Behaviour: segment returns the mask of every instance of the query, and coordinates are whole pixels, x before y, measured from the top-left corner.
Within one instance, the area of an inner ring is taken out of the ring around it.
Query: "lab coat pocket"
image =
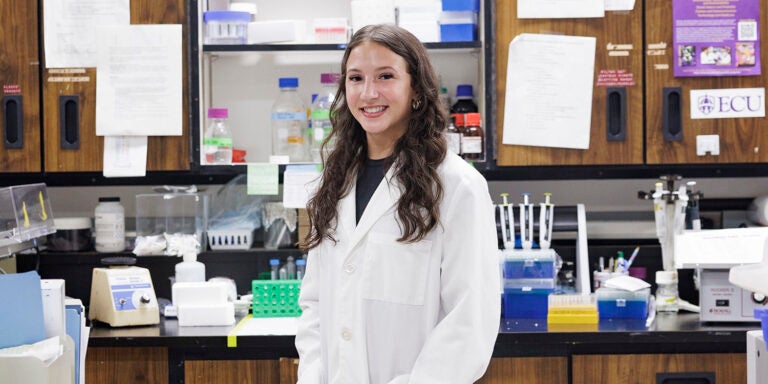
[[[416,243],[402,243],[397,241],[397,236],[374,233],[369,233],[365,250],[365,255],[362,298],[400,304],[415,305],[423,305],[428,277],[430,254],[433,243],[429,240],[423,240]]]

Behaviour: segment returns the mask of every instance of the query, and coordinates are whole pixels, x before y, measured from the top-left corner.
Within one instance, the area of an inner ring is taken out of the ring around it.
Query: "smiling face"
[[[403,58],[384,46],[373,42],[365,42],[351,50],[346,65],[346,102],[352,114],[366,132],[369,157],[373,159],[382,158],[390,155],[398,139],[406,132],[411,111],[411,103],[415,96],[411,83],[411,77],[408,71],[406,62]]]

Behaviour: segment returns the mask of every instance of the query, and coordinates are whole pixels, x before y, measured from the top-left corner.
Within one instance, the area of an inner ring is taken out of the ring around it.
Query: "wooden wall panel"
[[[572,384],[639,384],[656,383],[656,373],[697,372],[715,372],[716,383],[741,384],[746,384],[746,354],[630,354],[626,355],[573,355],[572,360]]]
[[[279,358],[280,384],[295,384],[298,380],[298,370],[299,358]]]
[[[38,18],[37,1],[27,0],[16,1],[0,1],[0,16],[3,20],[0,25],[0,95],[21,95],[23,134],[21,138],[23,147],[18,149],[5,147],[5,116],[0,116],[0,126],[3,138],[0,142],[0,172],[41,172],[41,154],[40,134],[39,71],[37,16]]]
[[[153,384],[168,383],[169,376],[168,367],[168,357],[167,348],[161,347],[89,347],[86,354],[85,383],[135,384]]]
[[[605,18],[582,19],[517,19],[517,0],[496,0],[495,6],[496,28],[496,76],[497,98],[496,106],[497,124],[496,130],[498,147],[497,162],[499,166],[533,165],[584,165],[607,164],[643,164],[643,92],[642,1],[638,1],[633,12],[607,12]],[[625,141],[606,141],[606,109],[607,89],[602,86],[594,88],[593,93],[589,150],[509,145],[502,145],[507,64],[509,43],[520,33],[548,33],[597,37],[594,80],[596,85],[600,70],[624,70],[632,74],[636,85],[626,87],[627,103],[627,135]],[[628,45],[632,45],[626,56],[609,55],[609,45]]]
[[[95,68],[86,68],[84,74],[75,75],[88,81],[60,81],[64,76],[56,70],[44,69],[43,74],[45,157],[45,171],[50,172],[67,172],[78,171],[97,172],[103,170],[103,137],[96,137],[95,118],[96,72]],[[167,136],[149,137],[148,146],[147,171],[189,170],[190,166],[189,87],[188,76],[189,32],[185,0],[131,0],[131,24],[182,24],[182,74],[183,78],[182,103],[182,136]],[[79,95],[80,127],[80,149],[60,149],[59,95]],[[52,77],[59,81],[51,81]]]
[[[645,0],[646,23],[645,27],[646,43],[651,44],[666,44],[665,55],[647,55],[646,60],[646,93],[647,123],[646,130],[647,164],[716,163],[751,163],[768,161],[768,120],[763,118],[717,119],[690,119],[690,90],[705,89],[766,87],[768,83],[766,73],[766,53],[768,49],[768,8],[761,0],[760,13],[761,26],[762,76],[710,77],[696,77],[674,78],[675,49],[672,39],[673,24],[672,15],[672,0]],[[663,109],[663,87],[680,87],[682,92],[682,141],[674,142],[664,142],[662,128]],[[720,156],[697,156],[696,151],[696,135],[720,135]]]
[[[247,383],[280,384],[280,376],[278,360],[187,360],[185,363],[185,383],[190,384],[207,384],[211,383],[224,384]]]
[[[565,357],[516,357],[514,358],[493,358],[485,374],[476,384],[564,384],[568,383],[568,359]]]

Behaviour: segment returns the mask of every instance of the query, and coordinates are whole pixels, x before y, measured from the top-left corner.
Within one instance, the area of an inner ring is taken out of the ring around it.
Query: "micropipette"
[[[520,223],[521,243],[523,249],[531,249],[533,240],[533,226],[534,222],[533,215],[533,205],[529,201],[530,193],[523,193],[523,202],[520,206]]]
[[[553,227],[553,216],[554,204],[550,203],[551,193],[544,193],[545,198],[545,202],[540,204],[539,231],[539,245],[541,249],[549,249],[551,244],[551,239]]]
[[[513,208],[508,203],[508,193],[501,193],[501,195],[503,202],[499,207],[502,238],[504,249],[514,249],[514,218],[511,209]]]

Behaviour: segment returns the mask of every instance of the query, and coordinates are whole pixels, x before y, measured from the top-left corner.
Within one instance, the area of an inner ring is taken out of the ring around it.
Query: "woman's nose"
[[[376,88],[376,86],[374,82],[370,80],[366,80],[364,84],[363,93],[362,91],[362,96],[367,99],[372,99],[377,97],[378,96],[378,92]]]

